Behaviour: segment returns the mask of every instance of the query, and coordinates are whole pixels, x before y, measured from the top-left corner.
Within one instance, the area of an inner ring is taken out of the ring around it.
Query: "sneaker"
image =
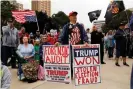
[[[114,64],[119,67],[121,66],[117,63]]]
[[[129,67],[130,66],[126,63],[124,63],[122,64]]]

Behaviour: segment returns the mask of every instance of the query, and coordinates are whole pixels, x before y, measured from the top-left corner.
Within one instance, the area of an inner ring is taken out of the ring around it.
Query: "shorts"
[[[126,57],[126,51],[122,50],[123,51],[119,50],[116,49],[116,58],[117,58],[121,57],[119,56]]]

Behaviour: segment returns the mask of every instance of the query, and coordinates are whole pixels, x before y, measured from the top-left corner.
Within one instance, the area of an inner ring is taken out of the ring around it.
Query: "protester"
[[[8,68],[7,66],[3,65],[0,66],[1,67],[0,70],[0,75],[1,85],[1,89],[10,89],[11,81],[11,73]]]
[[[88,37],[86,32],[83,26],[84,25],[82,25],[78,23],[77,22],[77,14],[79,13],[75,12],[70,12],[69,15],[70,23],[68,23],[64,26],[62,31],[58,39],[58,43],[57,41],[55,45],[59,45],[61,42],[62,45],[66,45],[70,44],[73,45],[84,44],[88,44]],[[71,70],[73,67],[73,58],[71,54]],[[72,79],[73,77],[73,69],[71,73],[72,73]],[[72,54],[72,48],[70,45],[71,52]]]
[[[16,68],[16,63],[15,52],[16,48],[18,45],[19,44],[18,31],[14,26],[14,22],[15,22],[14,18],[10,18],[8,21],[8,25],[7,26],[3,26],[2,29],[3,33],[2,42],[2,58],[1,58],[3,63],[5,63],[3,64],[7,66],[7,62],[9,57],[11,57],[11,64],[12,68]]]
[[[23,64],[18,67],[21,69],[21,73],[20,72],[19,77],[21,75],[21,77],[25,77],[21,80],[25,79],[30,83],[31,82],[35,82],[37,79],[37,72],[38,66],[36,65],[38,65],[36,61],[34,61],[34,57],[35,53],[34,46],[33,45],[28,43],[28,38],[29,37],[25,36],[23,38],[23,44],[20,44],[18,47],[18,51],[22,54],[23,58],[23,60],[21,60],[21,64]]]
[[[88,43],[91,43],[91,38],[90,29],[89,28],[86,30],[88,38]]]
[[[117,30],[115,35],[114,36],[114,37],[116,41],[116,61],[115,65],[117,66],[121,66],[119,64],[119,59],[121,55],[123,60],[123,65],[128,66],[130,66],[126,63],[126,59],[127,45],[127,36],[124,31],[125,27],[125,23],[123,22],[121,22],[119,26],[119,29]]]
[[[64,26],[62,31],[58,39],[58,42],[56,44],[60,43],[64,45],[65,44],[69,44],[69,39],[70,41],[70,42],[72,45],[83,44],[88,42],[88,40],[87,33],[86,33],[84,28],[81,24],[77,23],[77,14],[79,13],[75,12],[73,12],[69,13],[69,15],[70,23],[69,23]]]
[[[20,52],[23,56],[25,60],[28,60],[34,58],[35,50],[34,51],[34,46],[33,45],[28,43],[28,38],[29,37],[25,36],[23,38],[23,44],[20,44],[18,47],[18,51],[20,51]]]
[[[40,39],[37,38],[35,41],[34,50],[35,48],[35,54],[34,59],[38,61],[40,61],[39,49],[40,47]]]
[[[29,37],[29,34],[25,32],[25,28],[22,26],[19,32],[18,31],[20,43],[21,45],[23,42],[23,36],[27,35],[25,36]]]
[[[46,45],[52,45],[48,42],[47,38],[47,35],[46,34],[41,36],[43,37],[41,38],[42,42],[39,49],[40,61],[40,65],[43,66],[43,46]]]
[[[108,51],[109,59],[112,59],[113,57],[113,51],[115,46],[113,34],[111,29],[108,33],[107,43],[108,47]]]
[[[130,46],[131,43],[130,38],[130,29],[127,23],[125,26],[125,27],[124,31],[126,35],[127,41],[127,51],[126,49],[127,56],[129,56]]]
[[[29,43],[34,45],[34,36],[32,32],[31,32],[29,36]]]
[[[107,41],[108,37],[108,32],[104,37],[104,43],[105,49],[105,53],[107,53],[108,49],[108,39]]]
[[[130,40],[129,53],[129,58],[133,58],[133,32],[132,30]]]
[[[34,38],[35,39],[39,39],[40,40],[41,39],[40,35],[40,31],[38,30],[37,29],[36,34]]]
[[[104,53],[104,46],[103,48],[104,45],[104,41],[103,43],[104,34],[103,36],[102,32],[98,32],[96,26],[93,26],[93,28],[91,34],[91,44],[100,44],[100,54],[101,64],[107,64],[103,61]]]

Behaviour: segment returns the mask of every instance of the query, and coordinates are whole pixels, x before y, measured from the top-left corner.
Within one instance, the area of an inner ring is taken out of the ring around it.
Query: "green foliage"
[[[107,24],[107,27],[110,28],[116,29],[120,26],[118,25],[123,21],[127,22],[128,24],[128,20],[129,21],[132,14],[133,13],[129,10],[124,10],[126,11],[123,11],[114,16],[113,17],[109,24]]]
[[[64,12],[60,11],[56,14],[53,14],[52,17],[52,19],[58,23],[61,28],[67,23],[69,22],[69,18],[68,17]]]
[[[6,25],[7,21],[7,19],[11,18],[12,16],[12,15],[11,11],[16,9],[16,6],[12,4],[11,5],[9,1],[1,1],[1,23],[2,25]]]

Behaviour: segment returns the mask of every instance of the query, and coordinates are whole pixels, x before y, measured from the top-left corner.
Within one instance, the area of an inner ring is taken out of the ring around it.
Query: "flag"
[[[101,10],[94,10],[96,11],[92,11],[88,13],[89,19],[90,17],[90,22],[91,22],[98,19],[101,13]]]
[[[36,16],[25,16],[25,20],[31,22],[38,22],[36,20]]]
[[[31,11],[27,10],[29,11],[12,11],[12,15],[15,19],[17,22],[24,23],[27,21],[32,22],[37,22],[35,11]]]
[[[106,9],[105,20],[106,24],[107,24],[112,20],[113,16],[114,16],[122,11],[126,10],[125,9],[125,7],[123,1],[121,0],[117,1],[119,0],[113,0],[113,2],[112,0],[108,6],[107,11]]]

